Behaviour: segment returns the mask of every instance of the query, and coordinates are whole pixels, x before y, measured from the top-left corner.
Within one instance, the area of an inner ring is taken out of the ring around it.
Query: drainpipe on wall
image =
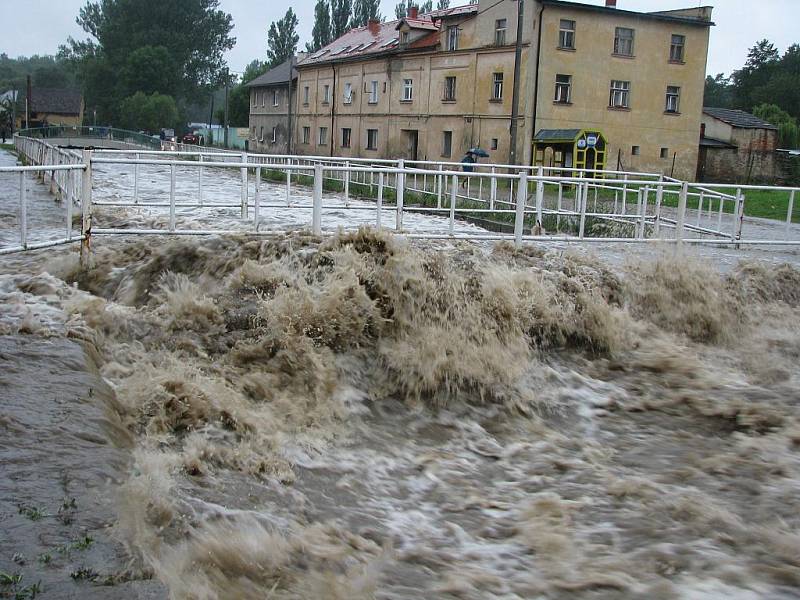
[[[330,148],[330,155],[332,158],[334,151],[335,127],[335,114],[337,97],[336,86],[336,67],[334,62],[332,65],[333,77],[332,88],[331,113],[330,140],[329,144]]]
[[[510,131],[510,140],[509,157],[508,162],[513,165],[517,163],[517,150],[519,107],[519,97],[521,61],[523,26],[524,0],[517,0],[518,4],[517,25],[515,48],[514,73],[514,77],[512,99],[512,109]]]
[[[543,24],[543,13],[545,9],[545,5],[541,5],[538,15],[538,19],[534,21],[534,25],[538,24],[538,31],[537,48],[534,86],[532,122],[532,135],[536,136],[536,125],[538,105],[539,80],[540,64],[541,48]],[[531,152],[531,165],[533,165],[535,161],[535,156],[533,152]]]
[[[289,60],[289,81],[288,85],[287,108],[287,154],[291,155],[292,133],[292,100],[293,78],[294,55],[292,55]]]

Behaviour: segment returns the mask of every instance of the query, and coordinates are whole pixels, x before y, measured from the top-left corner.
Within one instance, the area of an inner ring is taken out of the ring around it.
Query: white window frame
[[[413,79],[405,78],[403,80],[403,91],[402,102],[411,102],[413,99]]]
[[[679,34],[672,34],[671,37],[669,62],[682,63],[684,62],[685,52],[686,36]],[[679,37],[679,41],[675,39]]]
[[[323,96],[322,103],[325,104],[329,104],[330,102],[330,85],[328,84],[324,84],[323,87]]]
[[[624,56],[633,57],[635,49],[635,29],[624,27],[617,27],[615,30],[614,45],[613,54],[620,56]]]
[[[261,104],[262,108],[266,106],[266,92],[265,90],[262,94],[262,102]]]
[[[403,44],[408,44],[410,40],[410,32],[408,31],[402,31],[400,35],[400,43]]]
[[[310,90],[309,86],[304,86],[304,105],[308,105],[309,103]]]
[[[373,79],[370,83],[370,87],[369,94],[368,104],[378,104],[378,81]]]
[[[492,95],[491,99],[497,101],[502,100],[503,96],[504,78],[504,74],[500,72],[493,73],[492,86]]]
[[[277,126],[273,126],[272,131],[272,137],[271,141],[273,144],[277,142]]]
[[[378,150],[378,129],[367,129],[367,137],[366,150]],[[371,137],[374,137],[374,140],[371,140]],[[370,143],[374,141],[374,145]]]
[[[348,127],[342,127],[342,133],[341,148],[350,148],[352,143],[352,128]],[[345,145],[345,131],[348,131],[347,138],[347,142]]]
[[[490,147],[491,150],[497,150],[499,145],[499,139],[497,138],[491,138]]]
[[[558,48],[573,50],[575,49],[575,40],[576,36],[575,33],[576,23],[574,20],[564,19],[560,19],[559,28],[559,33]]]
[[[447,38],[447,51],[453,51],[458,50],[459,32],[459,26],[457,25],[447,26],[446,32]]]
[[[318,134],[318,145],[322,146],[327,144],[328,128],[325,126],[320,126]]]
[[[259,142],[263,142],[264,140],[264,125],[260,126],[259,134],[259,138],[258,140]]]
[[[613,80],[611,82],[610,90],[609,107],[614,108],[630,109],[631,81]]]
[[[311,127],[309,126],[304,126],[302,129],[302,143],[307,145],[310,144],[310,139]]]
[[[452,156],[452,130],[443,130],[442,143],[442,157],[448,158]]]
[[[502,46],[506,45],[507,19],[503,18],[504,19],[495,19],[495,46]]]
[[[276,89],[272,91],[273,97],[273,107],[277,107],[279,104],[278,96],[280,92]]]
[[[680,106],[681,86],[667,86],[665,105],[665,112],[672,114],[680,114]]]
[[[446,76],[444,80],[442,101],[447,102],[453,102],[456,100],[457,86],[457,80],[456,76]],[[452,81],[452,86],[447,85]],[[451,93],[447,94],[449,90]]]
[[[560,104],[571,104],[572,75],[566,74],[556,74],[554,102]]]
[[[353,99],[353,90],[351,82],[346,82],[344,86],[343,97],[343,103],[348,105],[352,103]]]

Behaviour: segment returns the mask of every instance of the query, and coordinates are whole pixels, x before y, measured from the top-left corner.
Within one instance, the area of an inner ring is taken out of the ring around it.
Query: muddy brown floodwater
[[[518,251],[507,245],[436,247],[364,230],[323,239],[300,232],[275,239],[107,240],[95,246],[94,269],[81,272],[73,250],[33,254],[0,276],[4,468],[15,475],[2,483],[4,532],[0,570],[25,576],[17,586],[38,581],[56,597],[282,598],[737,599],[796,598],[800,584],[798,369],[800,353],[800,271],[745,262],[725,274],[689,256],[668,253],[612,270],[595,258],[531,247]],[[80,529],[59,523],[61,505],[76,514]],[[49,516],[35,521],[18,507],[42,508]],[[36,556],[49,550],[53,562],[37,563]],[[14,552],[25,554],[25,566],[12,562]]]

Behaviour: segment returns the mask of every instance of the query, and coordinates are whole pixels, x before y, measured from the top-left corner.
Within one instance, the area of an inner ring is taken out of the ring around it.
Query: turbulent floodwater
[[[72,254],[46,265],[48,274],[5,276],[5,334],[81,338],[100,353],[101,372],[114,388],[113,411],[135,442],[118,497],[115,536],[178,598],[791,598],[800,583],[797,359],[800,354],[800,273],[789,267],[769,270],[751,263],[724,277],[691,259],[662,256],[616,275],[596,260],[532,249],[520,252],[500,244],[489,254],[470,245],[436,251],[369,231],[322,240],[300,233],[266,242],[219,238],[162,243],[131,241],[96,248],[95,269],[80,273]]]
[[[43,483],[62,462],[35,469],[45,450],[90,464],[80,481],[105,476],[114,481],[97,508],[109,505],[114,534],[132,560],[107,587],[50,576],[44,588],[56,597],[159,597],[158,584],[173,598],[510,599],[754,599],[800,597],[800,397],[800,272],[792,267],[744,261],[722,275],[717,267],[670,250],[610,268],[597,258],[534,247],[417,244],[365,229],[321,239],[300,231],[265,241],[241,237],[170,240],[104,238],[95,243],[92,269],[80,271],[74,248],[3,258],[0,279],[0,356],[9,366],[0,385],[20,397],[0,405],[1,450],[23,466],[0,489],[3,500],[36,472],[38,491],[51,503],[61,499]],[[0,570],[9,570],[11,548],[36,549],[27,522],[15,516],[9,540],[0,539]],[[80,343],[89,350],[109,388],[81,374]],[[54,421],[36,418],[49,407],[49,388],[63,391]],[[114,220],[139,225],[143,214],[117,211]]]

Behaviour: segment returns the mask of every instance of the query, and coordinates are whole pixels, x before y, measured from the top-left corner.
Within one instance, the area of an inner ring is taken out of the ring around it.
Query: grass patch
[[[39,507],[26,505],[18,505],[18,513],[24,516],[32,521],[36,521],[40,520],[45,517],[49,516],[46,511],[43,507]]]

